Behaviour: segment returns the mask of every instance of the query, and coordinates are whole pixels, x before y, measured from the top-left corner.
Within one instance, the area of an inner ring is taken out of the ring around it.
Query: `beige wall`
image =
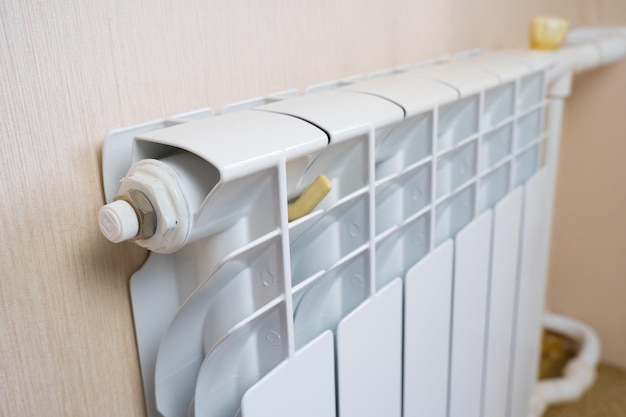
[[[111,245],[99,235],[94,217],[103,201],[99,162],[102,137],[107,130],[210,105],[219,111],[226,103],[292,87],[303,89],[306,85],[476,47],[524,46],[527,21],[541,11],[563,15],[576,23],[626,23],[626,7],[623,1],[465,0],[323,0],[312,2],[286,0],[178,1],[145,2],[122,0],[105,2],[0,0],[0,226],[0,416],[114,415],[141,416],[144,411],[128,293],[128,277],[145,259],[145,252],[130,244]],[[618,303],[617,285],[624,291],[624,182],[624,118],[625,64],[577,80],[575,96],[568,105],[557,211],[561,216],[557,222],[550,303],[557,309],[590,319],[601,331],[609,359],[625,364],[623,331],[626,303]],[[612,102],[611,113],[592,99]]]

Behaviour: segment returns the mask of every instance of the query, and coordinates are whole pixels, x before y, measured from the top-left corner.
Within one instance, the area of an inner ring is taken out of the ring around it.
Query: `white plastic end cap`
[[[118,200],[104,206],[99,210],[98,219],[100,231],[110,241],[116,243],[122,242],[133,238],[138,234],[139,228],[139,223],[137,215],[131,205],[127,202],[123,200]]]

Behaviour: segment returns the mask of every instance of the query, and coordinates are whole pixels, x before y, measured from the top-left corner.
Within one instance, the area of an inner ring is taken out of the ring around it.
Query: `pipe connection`
[[[132,189],[122,195],[115,198],[115,201],[102,207],[99,212],[98,218],[100,230],[105,237],[112,242],[117,243],[129,240],[150,238],[156,232],[157,218],[156,213],[152,204],[146,195],[142,192],[136,189]]]
[[[180,177],[172,168],[162,161],[151,159],[146,159],[135,163],[122,180],[118,194],[113,201],[100,209],[98,216],[100,230],[107,239],[115,243],[132,240],[138,245],[159,253],[171,253],[180,249],[186,241],[189,234],[190,224],[190,216],[185,194],[179,182]]]

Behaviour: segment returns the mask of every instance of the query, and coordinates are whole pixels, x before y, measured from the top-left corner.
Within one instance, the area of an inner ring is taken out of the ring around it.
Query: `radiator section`
[[[220,117],[207,110],[110,133],[104,146],[104,175],[107,201],[120,200],[103,218],[103,231],[113,237],[136,233],[135,242],[153,251],[146,263],[131,279],[130,288],[148,415],[170,417],[298,416],[325,417],[477,417],[526,416],[537,367],[553,193],[563,82],[580,67],[563,65],[560,58],[573,59],[570,50],[545,53],[514,51],[469,54],[424,66],[407,67],[368,79],[353,78],[316,88],[306,95],[280,94],[233,105]],[[136,224],[126,224],[125,212],[137,213]],[[554,106],[548,130],[545,115]]]

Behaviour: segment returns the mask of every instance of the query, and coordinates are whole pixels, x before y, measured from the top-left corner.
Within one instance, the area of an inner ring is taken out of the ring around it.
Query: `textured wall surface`
[[[302,1],[202,0],[150,2],[119,0],[105,2],[0,0],[0,234],[0,416],[144,415],[144,407],[128,292],[128,278],[144,261],[146,253],[131,244],[111,245],[98,234],[95,215],[103,200],[99,165],[102,136],[108,130],[207,106],[219,111],[226,103],[294,87],[304,89],[307,85],[468,49],[525,46],[527,22],[532,15],[542,13],[562,15],[576,24],[626,23],[626,3],[620,0],[589,1],[495,0],[339,0]],[[568,101],[554,244],[553,276],[549,300],[554,309],[586,319],[600,330],[608,360],[626,365],[624,331],[626,304],[619,300],[624,291],[626,237],[625,222],[624,152],[626,68],[623,63],[578,79],[574,97]]]

